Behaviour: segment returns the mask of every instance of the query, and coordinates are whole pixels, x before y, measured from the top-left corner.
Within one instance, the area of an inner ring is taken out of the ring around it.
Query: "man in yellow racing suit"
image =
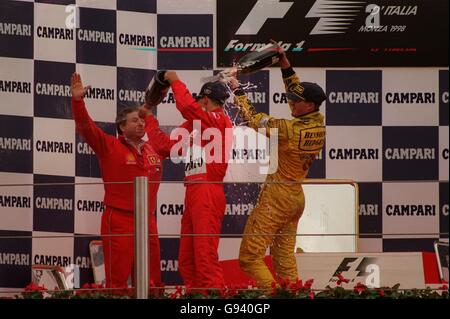
[[[236,78],[231,79],[230,83],[235,95],[235,100],[247,125],[254,129],[265,128],[268,138],[272,129],[278,129],[278,168],[275,173],[268,175],[256,205],[248,219],[244,231],[243,239],[240,248],[239,260],[241,269],[256,280],[258,287],[262,289],[270,288],[275,280],[264,261],[265,252],[269,246],[277,279],[295,281],[298,277],[297,267],[294,253],[298,221],[302,215],[305,205],[305,200],[301,182],[307,175],[312,162],[321,150],[325,142],[324,116],[319,112],[319,107],[327,97],[321,87],[315,83],[301,82],[289,62],[284,51],[280,48],[281,59],[279,63],[282,73],[289,105],[293,116],[292,120],[274,118],[266,114],[257,112],[240,88]]]

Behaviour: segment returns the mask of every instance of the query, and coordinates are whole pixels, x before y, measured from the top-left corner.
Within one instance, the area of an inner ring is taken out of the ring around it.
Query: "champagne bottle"
[[[230,77],[237,75],[244,74],[250,74],[255,72],[266,67],[273,65],[279,62],[281,57],[278,51],[279,46],[275,43],[271,43],[264,46],[259,49],[244,56],[240,59],[235,67],[228,68],[224,70],[213,76],[207,77],[202,78],[202,82],[209,82],[220,81],[228,84]]]
[[[238,74],[248,74],[253,73],[261,69],[278,63],[280,59],[280,55],[278,51],[278,45],[274,43],[271,43],[257,50],[246,55],[239,60],[238,65]]]
[[[164,97],[163,90],[169,87],[170,83],[164,79],[165,70],[157,71],[145,92],[145,101],[148,106],[151,107],[158,105],[162,101]]]

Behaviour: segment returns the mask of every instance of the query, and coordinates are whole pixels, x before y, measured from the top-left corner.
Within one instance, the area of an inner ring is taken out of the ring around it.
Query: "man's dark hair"
[[[121,135],[124,133],[122,131],[119,126],[125,123],[127,119],[127,115],[134,112],[138,112],[139,111],[138,107],[126,107],[118,112],[116,119],[116,125],[118,133]]]
[[[214,81],[216,82],[208,82],[204,84],[200,90],[199,94],[197,96],[197,100],[202,98],[206,96],[207,97],[216,105],[221,107],[223,106],[230,95],[227,88],[223,83],[219,81]]]

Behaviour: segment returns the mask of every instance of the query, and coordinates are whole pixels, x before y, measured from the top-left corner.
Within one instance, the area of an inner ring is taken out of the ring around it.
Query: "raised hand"
[[[140,105],[138,113],[139,117],[144,118],[147,116],[152,114],[151,110],[148,106],[147,104]]]
[[[281,67],[279,68],[285,69],[289,68],[291,66],[289,61],[287,58],[286,53],[282,47],[278,46],[277,49],[280,55],[280,60],[278,64]],[[275,44],[277,44],[277,42],[275,40],[271,39],[270,41]]]
[[[174,71],[166,71],[164,75],[164,79],[168,81],[170,83],[175,82],[173,81],[179,80],[179,78],[176,72]]]
[[[236,77],[234,76],[229,78],[228,84],[230,88],[230,89],[234,91],[235,89],[239,88],[240,85]]]
[[[71,77],[71,89],[72,97],[76,100],[81,100],[84,96],[86,94],[87,90],[91,88],[90,86],[83,87],[82,81],[81,80],[81,76],[77,73],[73,73]]]

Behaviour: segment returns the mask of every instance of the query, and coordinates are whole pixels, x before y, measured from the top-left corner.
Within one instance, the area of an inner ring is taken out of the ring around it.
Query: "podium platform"
[[[391,287],[400,283],[400,289],[423,289],[427,287],[436,288],[444,283],[439,279],[439,270],[435,253],[425,252],[403,252],[399,253],[304,253],[296,254],[299,278],[303,280],[314,279],[312,289],[323,289],[327,286],[336,287],[338,279],[336,276],[338,272],[350,282],[342,283],[342,287],[351,289],[359,282],[369,287]],[[226,283],[230,285],[246,285],[251,279],[240,270],[238,260],[227,260],[221,262],[224,272]],[[265,260],[269,267],[273,272],[271,257],[267,256]]]

